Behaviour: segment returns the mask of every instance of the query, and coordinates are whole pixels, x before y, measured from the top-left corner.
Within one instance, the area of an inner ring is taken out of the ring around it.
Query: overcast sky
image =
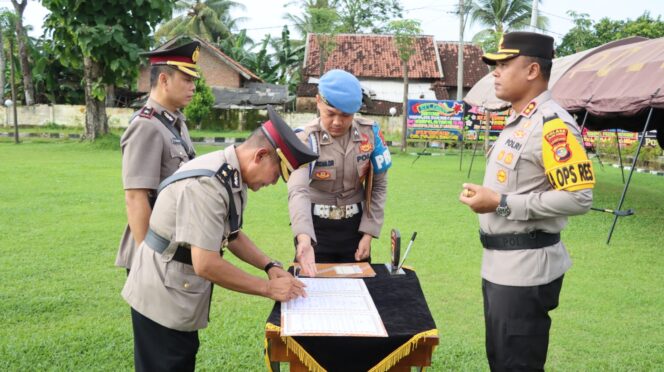
[[[607,0],[603,1],[591,0],[542,0],[539,6],[541,13],[549,18],[550,24],[548,33],[559,41],[573,25],[566,11],[573,10],[578,13],[587,13],[595,21],[603,17],[614,19],[634,19],[648,10],[654,18],[664,15],[664,0],[631,0],[627,1]],[[404,17],[419,20],[425,35],[434,35],[437,40],[459,40],[459,27],[458,18],[451,13],[459,0],[400,0],[405,10]],[[246,9],[233,11],[233,16],[248,18],[240,26],[247,29],[249,36],[258,41],[268,33],[279,37],[283,25],[288,23],[283,18],[284,14],[300,12],[299,7],[294,5],[285,8],[285,4],[293,3],[293,0],[236,0],[245,5]],[[34,26],[31,36],[40,36],[43,19],[48,12],[38,1],[30,0],[24,14],[25,23]],[[467,25],[465,39],[467,40],[483,28],[478,25]],[[12,9],[11,0],[0,0],[0,7]]]

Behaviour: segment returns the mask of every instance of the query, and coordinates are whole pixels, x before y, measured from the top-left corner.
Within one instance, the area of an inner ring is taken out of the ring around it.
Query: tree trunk
[[[5,82],[6,60],[5,55],[4,40],[2,34],[4,31],[0,25],[0,104],[4,103],[4,90]],[[9,55],[11,59],[11,51]]]
[[[85,95],[86,109],[85,132],[85,138],[89,140],[95,140],[99,135],[108,133],[108,126],[104,100],[100,100],[95,97],[93,92],[95,82],[99,81],[101,74],[101,69],[98,63],[92,60],[89,56],[84,56],[84,73]]]
[[[402,61],[404,80],[403,101],[402,118],[403,116],[402,131],[402,142],[401,151],[404,152],[406,151],[407,143],[407,131],[408,109],[408,90],[409,80],[408,75],[409,71],[408,66],[408,61]]]
[[[16,36],[18,44],[18,49],[20,65],[23,78],[25,97],[25,105],[34,105],[34,89],[31,69],[26,42],[27,35],[23,26],[22,19],[23,12],[27,4],[27,0],[19,3],[15,0],[11,0],[15,8],[17,17],[16,22]]]
[[[110,84],[106,86],[106,96],[105,103],[106,107],[115,107],[116,105],[115,101],[116,97],[115,92],[115,86],[116,85]]]

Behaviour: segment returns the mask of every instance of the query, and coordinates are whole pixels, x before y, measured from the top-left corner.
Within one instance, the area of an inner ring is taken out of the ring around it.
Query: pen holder
[[[406,275],[403,269],[399,268],[400,256],[400,249],[401,237],[400,233],[398,229],[391,229],[391,262],[385,264],[386,267],[390,275]]]

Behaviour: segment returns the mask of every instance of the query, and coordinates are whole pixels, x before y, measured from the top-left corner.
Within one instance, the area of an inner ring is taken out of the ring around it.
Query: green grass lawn
[[[113,265],[117,244],[125,222],[120,153],[112,143],[90,144],[75,142],[24,143],[16,146],[3,140],[0,144],[0,250],[1,286],[0,295],[0,371],[50,370],[130,370],[133,366],[130,309],[120,296],[126,273]],[[561,371],[613,370],[646,371],[664,368],[664,245],[661,240],[664,210],[664,177],[636,173],[624,208],[635,208],[637,215],[620,219],[610,247],[605,242],[612,216],[595,212],[572,218],[563,236],[575,263],[565,278],[559,308],[552,313],[553,323],[547,369]],[[416,269],[440,334],[440,345],[435,351],[432,371],[479,371],[488,369],[484,353],[482,303],[479,271],[482,252],[477,238],[478,218],[456,200],[462,183],[466,181],[466,171],[458,171],[458,156],[425,156],[413,164],[413,156],[395,155],[390,177],[385,226],[381,238],[373,243],[374,262],[386,262],[389,255],[389,230],[395,226],[406,237],[416,230],[419,236],[407,261]],[[264,322],[273,304],[267,299],[238,294],[217,288],[214,294],[210,327],[200,332],[202,344],[198,356],[199,370],[260,371],[265,369],[262,357]],[[250,195],[244,229],[260,247],[276,258],[287,262],[293,254],[287,209],[286,189],[283,183]],[[618,169],[597,170],[595,205],[614,209],[623,186]],[[483,161],[477,157],[471,182],[482,181]],[[214,146],[196,148],[200,154],[218,149]],[[264,275],[258,269],[246,268],[256,275]]]

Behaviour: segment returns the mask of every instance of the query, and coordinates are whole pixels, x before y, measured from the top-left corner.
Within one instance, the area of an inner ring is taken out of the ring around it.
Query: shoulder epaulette
[[[145,118],[152,118],[152,117],[154,114],[155,110],[152,108],[148,106],[144,106],[140,111],[138,115],[139,116]]]

